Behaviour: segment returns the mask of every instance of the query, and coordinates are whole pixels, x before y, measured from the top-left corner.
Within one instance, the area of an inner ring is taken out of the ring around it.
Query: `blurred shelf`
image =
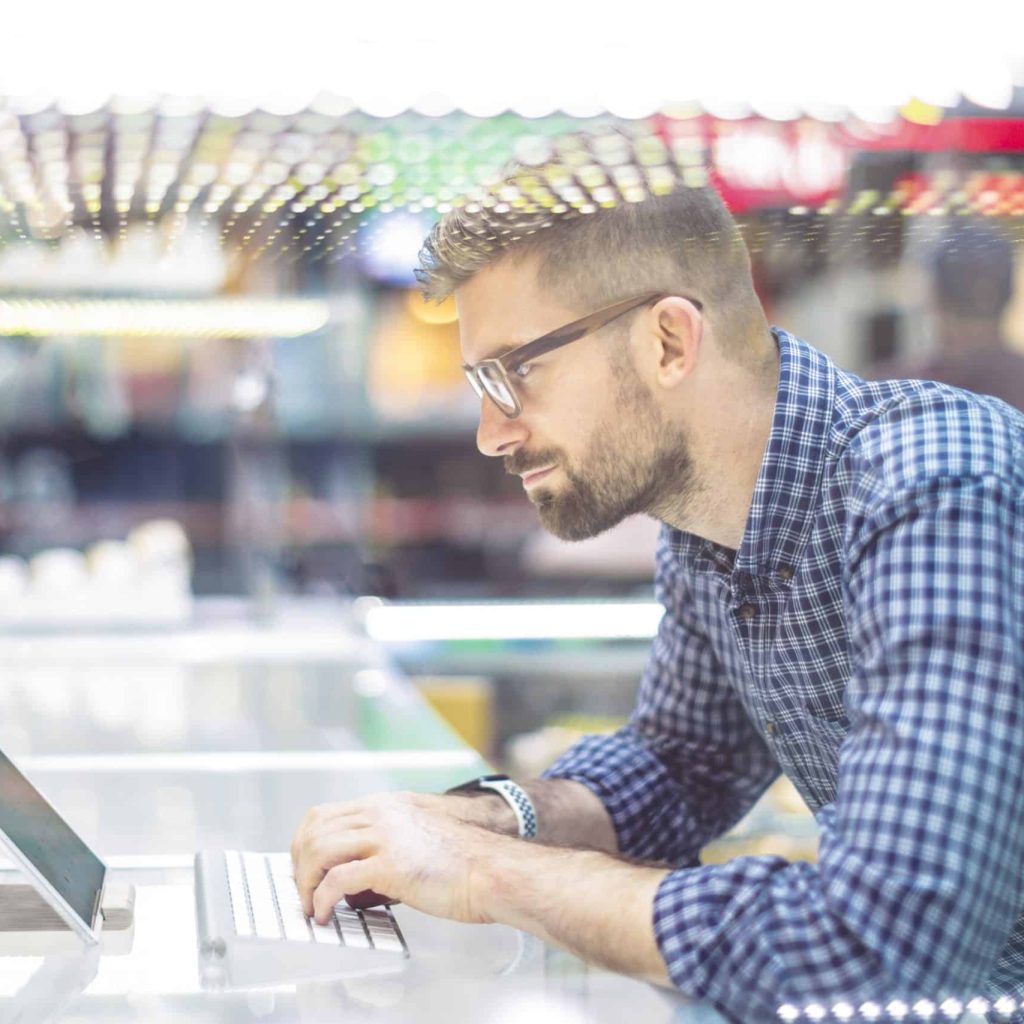
[[[354,425],[348,428],[346,436],[369,442],[392,443],[422,443],[439,441],[466,444],[475,452],[475,438],[478,422],[476,414],[451,416],[441,412],[435,415],[400,420],[396,419],[375,418],[363,425]]]
[[[410,676],[478,674],[507,677],[545,679],[551,676],[585,676],[590,679],[628,677],[638,681],[648,659],[650,641],[636,641],[612,646],[592,643],[574,645],[495,643],[486,647],[482,645],[466,646],[449,645],[420,649],[398,645],[386,645],[393,660]]]
[[[531,509],[521,499],[487,500],[471,497],[444,498],[380,498],[329,501],[311,498],[294,498],[283,504],[279,520],[273,516],[261,518],[261,528],[267,533],[269,517],[277,534],[274,541],[284,547],[346,542],[393,545],[446,541],[468,546],[485,542],[505,544],[522,540],[537,527]],[[0,506],[0,531],[23,531],[53,546],[83,547],[101,538],[125,535],[142,522],[160,517],[179,520],[195,547],[224,544],[239,529],[231,523],[232,511],[228,503],[217,501],[155,501],[147,502],[91,501],[74,504],[66,516],[57,519],[52,508],[43,510],[53,523],[48,527],[38,508],[12,505]]]
[[[372,420],[356,423],[329,424],[324,429],[316,431],[274,423],[275,432],[271,438],[256,437],[249,428],[234,428],[229,424],[201,430],[187,422],[157,423],[135,422],[127,435],[107,436],[90,433],[74,423],[55,421],[51,427],[20,427],[0,426],[0,445],[47,445],[59,448],[64,445],[84,443],[96,447],[115,446],[129,441],[159,443],[173,442],[202,447],[215,447],[238,441],[263,440],[283,448],[311,445],[336,447],[371,445],[445,443],[462,446],[474,453],[477,418],[432,416],[410,420]]]
[[[117,661],[199,664],[252,661],[290,663],[298,661],[346,661],[373,665],[380,662],[380,650],[353,631],[345,603],[339,600],[283,600],[275,606],[273,620],[266,623],[255,620],[251,601],[233,598],[198,598],[194,603],[194,614],[188,625],[169,628],[8,632],[0,631],[0,663],[10,668],[16,665]]]

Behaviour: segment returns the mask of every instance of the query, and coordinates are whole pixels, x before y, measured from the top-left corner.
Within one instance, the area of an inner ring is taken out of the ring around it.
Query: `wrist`
[[[562,946],[585,959],[617,972],[634,975],[662,985],[670,982],[653,924],[654,906],[660,884],[671,870],[659,865],[631,864],[599,850],[583,850],[519,842],[502,836],[491,836],[471,881],[472,901],[482,920],[503,924],[536,935],[547,943]]]
[[[447,790],[448,795],[474,795],[482,793],[495,794],[508,806],[515,820],[516,826],[514,832],[520,838],[530,840],[537,838],[538,826],[536,810],[530,795],[522,786],[505,774],[498,773],[481,776]],[[506,831],[505,825],[506,819],[499,819],[496,823],[501,831]]]
[[[484,791],[469,793],[460,793],[444,794],[443,799],[455,817],[465,822],[508,836],[516,836],[518,832],[518,824],[515,815],[504,799],[496,793]]]
[[[529,926],[531,916],[528,908],[544,900],[546,870],[552,867],[544,861],[553,853],[557,855],[553,848],[524,843],[515,835],[497,834],[490,837],[485,858],[480,860],[472,882],[474,904],[486,919],[536,933],[536,929]]]
[[[549,924],[552,911],[565,903],[571,894],[589,894],[591,879],[602,871],[605,855],[597,851],[587,851],[527,843],[501,836],[489,847],[486,862],[482,863],[476,877],[476,904],[490,920],[530,932],[547,941],[552,940]]]

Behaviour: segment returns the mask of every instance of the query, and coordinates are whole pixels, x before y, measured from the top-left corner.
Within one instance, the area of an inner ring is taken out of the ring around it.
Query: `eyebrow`
[[[500,347],[491,354],[488,358],[499,358],[521,347],[527,342],[522,342],[518,343],[509,343]]]
[[[501,346],[479,360],[475,363],[465,365],[479,365],[479,363],[492,359],[500,358],[528,343],[528,341],[514,343],[509,343]]]
[[[463,365],[477,365],[481,362],[491,359],[500,358],[505,355],[537,340],[548,337],[549,334],[559,331],[565,326],[572,326],[572,323],[561,327],[553,328],[551,330],[540,335],[533,335],[520,341],[508,343],[499,347],[483,358],[476,363]]]

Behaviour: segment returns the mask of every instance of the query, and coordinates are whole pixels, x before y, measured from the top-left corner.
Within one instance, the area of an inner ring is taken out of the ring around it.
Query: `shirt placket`
[[[783,727],[784,709],[778,705],[767,684],[769,660],[768,655],[773,633],[772,624],[777,621],[785,596],[785,588],[792,576],[792,572],[780,573],[780,585],[773,586],[771,579],[741,572],[734,575],[731,590],[730,620],[746,671],[748,682],[745,703],[757,727],[778,759]]]

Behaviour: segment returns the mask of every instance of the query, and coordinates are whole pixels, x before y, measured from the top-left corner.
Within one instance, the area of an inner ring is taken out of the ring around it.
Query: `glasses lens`
[[[492,364],[486,364],[479,367],[477,371],[479,379],[487,393],[504,412],[514,414],[517,410],[517,404],[506,377],[499,367]]]
[[[484,396],[484,390],[478,378],[476,368],[463,368],[467,378],[478,398]]]

